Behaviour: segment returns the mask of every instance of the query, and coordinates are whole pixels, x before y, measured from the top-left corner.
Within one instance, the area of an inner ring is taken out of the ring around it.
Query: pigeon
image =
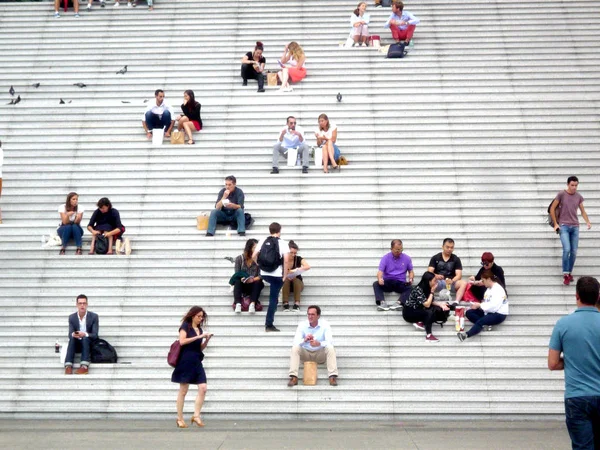
[[[83,88],[87,86],[83,83],[79,82],[79,83],[72,84],[75,86],[79,86],[77,87]]]
[[[64,100],[61,98],[59,104],[65,104]]]
[[[116,74],[125,74],[127,71],[127,66],[126,64],[123,68],[116,72]]]
[[[147,99],[145,99],[143,103],[146,103],[150,100]]]
[[[35,89],[39,88],[40,84],[39,82],[37,83],[32,84],[32,87],[37,88]]]
[[[337,96],[337,101],[340,102],[342,101],[342,97],[341,93],[338,93]]]
[[[129,101],[123,101],[123,100],[120,102],[127,104],[132,103]]]
[[[223,258],[229,261],[229,262],[233,263],[235,262],[233,257],[227,256]]]
[[[20,94],[14,102],[15,105],[21,101],[21,99]]]
[[[15,91],[12,85],[11,86],[9,90],[9,94],[12,96],[14,96]]]
[[[13,99],[7,104],[9,105],[13,105],[15,100]]]

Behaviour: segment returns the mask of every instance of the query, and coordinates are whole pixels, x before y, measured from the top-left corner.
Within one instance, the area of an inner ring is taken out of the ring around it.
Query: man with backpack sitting
[[[259,241],[253,254],[253,258],[257,263],[260,269],[260,275],[262,279],[270,284],[269,304],[266,316],[265,329],[266,332],[277,332],[281,331],[274,326],[274,318],[278,302],[278,295],[289,272],[289,250],[287,245],[281,245],[280,234],[281,236],[281,224],[274,222],[269,225],[270,236]]]
[[[69,342],[65,362],[65,374],[69,375],[73,373],[73,364],[75,353],[81,351],[81,363],[75,374],[88,374],[88,369],[91,359],[91,348],[92,342],[98,338],[99,322],[97,314],[87,310],[88,304],[88,300],[86,296],[82,294],[76,298],[77,312],[69,315]]]

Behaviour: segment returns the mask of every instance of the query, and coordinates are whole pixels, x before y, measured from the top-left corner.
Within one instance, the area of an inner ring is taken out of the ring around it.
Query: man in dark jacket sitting
[[[73,373],[73,365],[74,357],[76,352],[81,352],[81,362],[80,367],[75,374],[88,374],[88,369],[91,359],[91,343],[98,338],[99,321],[97,314],[87,310],[88,304],[88,300],[86,296],[82,294],[77,297],[76,303],[78,312],[69,315],[69,341],[65,363],[65,374],[69,375]]]

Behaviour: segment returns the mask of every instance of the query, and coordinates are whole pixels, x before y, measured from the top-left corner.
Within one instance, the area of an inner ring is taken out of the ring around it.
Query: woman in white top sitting
[[[474,336],[481,332],[484,326],[496,325],[502,323],[506,318],[509,312],[508,302],[506,293],[503,287],[498,282],[498,278],[489,270],[485,270],[481,276],[481,280],[487,289],[484,295],[484,299],[482,303],[472,302],[469,310],[466,311],[467,318],[474,324],[467,333],[460,332],[457,334],[460,341],[464,341],[466,339]]]
[[[318,118],[319,128],[316,130],[315,135],[317,139],[317,146],[322,147],[323,169],[324,173],[328,173],[328,166],[330,163],[333,169],[340,169],[340,166],[336,162],[340,155],[340,150],[335,144],[337,140],[337,126],[333,124],[330,124],[327,114],[321,114]]]
[[[368,41],[369,35],[368,26],[370,18],[369,14],[365,14],[367,6],[366,2],[360,2],[357,7],[353,12],[351,16],[351,23],[352,27],[351,32],[351,36],[354,41],[353,46],[360,46],[361,44],[364,46],[368,46],[367,39]]]
[[[60,205],[58,209],[60,215],[61,221],[56,233],[60,236],[62,242],[62,246],[59,254],[64,256],[66,247],[70,239],[73,238],[77,248],[75,253],[78,255],[82,255],[82,242],[83,230],[80,225],[83,216],[84,210],[78,207],[78,193],[72,192],[67,195],[66,202]]]
[[[304,68],[306,57],[302,48],[297,42],[290,42],[285,48],[280,63],[282,70],[277,74],[281,81],[281,86],[280,91],[286,92],[293,91],[293,89],[290,85],[290,81],[296,83],[300,81],[306,77],[306,68]]]

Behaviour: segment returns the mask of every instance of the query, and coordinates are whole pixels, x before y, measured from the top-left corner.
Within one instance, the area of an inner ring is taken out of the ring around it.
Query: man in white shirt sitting
[[[98,338],[99,323],[97,314],[87,310],[88,304],[88,300],[86,296],[82,294],[76,298],[77,312],[69,315],[69,341],[65,363],[65,374],[69,375],[73,373],[73,364],[75,353],[81,350],[81,363],[80,368],[75,372],[78,374],[88,374],[88,369],[91,359],[91,343]]]
[[[175,121],[172,118],[171,108],[164,99],[165,95],[163,90],[157,89],[155,92],[155,102],[148,105],[144,114],[142,121],[142,125],[147,134],[147,139],[152,139],[152,130],[155,128],[165,130],[165,137],[169,138]]]
[[[324,320],[320,318],[321,310],[319,306],[313,305],[308,307],[307,313],[308,320],[303,322],[298,325],[294,339],[290,360],[290,366],[289,373],[290,379],[288,383],[288,387],[292,387],[298,384],[298,371],[300,361],[314,361],[320,364],[326,363],[329,377],[329,382],[331,386],[337,386],[337,364],[331,329],[328,323]]]
[[[306,143],[303,131],[297,124],[296,117],[290,116],[287,119],[286,127],[283,128],[277,141],[273,148],[273,152],[272,169],[271,174],[278,174],[279,154],[285,154],[290,148],[298,148],[298,153],[301,154],[302,162],[302,173],[308,173],[309,157],[309,147]]]

